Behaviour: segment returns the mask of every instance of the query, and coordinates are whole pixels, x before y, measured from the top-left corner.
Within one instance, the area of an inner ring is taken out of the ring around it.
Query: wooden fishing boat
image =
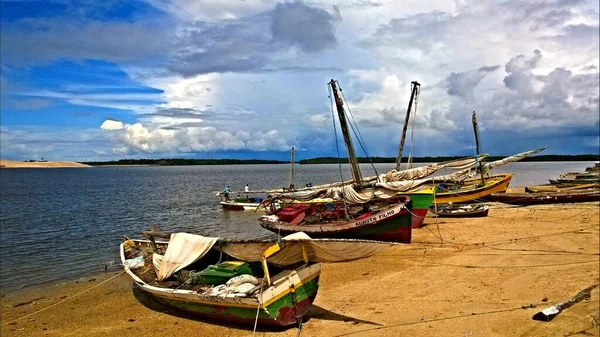
[[[338,184],[319,188],[304,189],[280,194],[274,197],[270,204],[275,204],[282,200],[284,205],[282,209],[272,209],[264,216],[259,219],[261,226],[275,232],[284,234],[298,232],[304,232],[315,237],[336,237],[370,239],[404,243],[411,243],[412,206],[410,198],[406,196],[398,196],[396,191],[383,188],[378,188],[363,179],[349,131],[348,123],[343,101],[338,89],[338,82],[332,79],[329,84],[339,120],[340,127],[346,147],[352,175],[352,182],[346,185],[343,181]],[[335,202],[314,202],[329,198]]]
[[[185,233],[177,233],[170,236],[169,242],[158,242],[154,240],[127,240],[120,245],[120,255],[125,271],[133,280],[135,285],[163,304],[209,319],[230,324],[243,324],[263,326],[288,326],[298,324],[311,306],[317,294],[322,262],[343,262],[369,257],[393,244],[373,241],[333,239],[314,240],[302,232],[277,240],[229,240],[218,238],[211,238]]]
[[[410,198],[412,208],[411,209],[411,228],[421,228],[427,215],[429,208],[433,201],[435,194],[438,189],[437,186],[433,188],[427,188],[423,190],[405,193],[398,193],[397,196],[405,196]],[[311,203],[334,203],[336,200],[329,198],[317,199],[303,202],[293,201],[292,204]],[[278,206],[282,208],[285,204],[282,201]]]
[[[439,204],[448,203],[467,203],[475,201],[488,200],[492,194],[505,192],[507,189],[514,174],[497,174],[484,178],[484,184],[482,184],[481,178],[469,178],[463,181],[461,185],[454,186],[443,184],[439,186],[440,188],[436,194],[434,202]]]
[[[431,206],[430,210],[438,217],[458,217],[465,218],[480,217],[484,217],[488,216],[489,210],[489,206],[484,204],[437,204]]]
[[[220,201],[220,204],[224,210],[245,211],[259,211],[265,209],[258,207],[262,204],[263,199],[259,197],[255,198],[235,198],[234,200],[224,201]]]
[[[595,163],[595,165],[587,168],[582,172],[569,172],[561,174],[558,179],[549,179],[549,181],[552,185],[556,185],[558,187],[572,187],[580,185],[584,185],[593,183],[597,184],[600,183],[600,163]]]
[[[410,243],[412,234],[411,224],[412,224],[411,204],[410,197],[400,196],[389,200],[378,200],[368,203],[346,207],[343,202],[329,203],[295,204],[273,211],[259,219],[261,226],[276,233],[287,234],[297,232],[304,232],[313,237],[334,237],[367,239],[403,243]]]
[[[569,203],[589,202],[600,201],[600,190],[596,189],[591,190],[560,192],[522,193],[497,193],[492,195],[490,199],[492,201],[515,205],[527,205],[546,204]]]

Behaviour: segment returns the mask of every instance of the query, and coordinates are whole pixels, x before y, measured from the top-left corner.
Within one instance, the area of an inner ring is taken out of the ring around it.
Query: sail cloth
[[[398,171],[394,170],[389,171],[386,175],[381,175],[381,181],[390,182],[408,180],[421,179],[431,175],[441,169],[448,168],[455,170],[464,170],[474,166],[476,162],[476,158],[465,158],[463,159],[453,160],[440,163],[436,163],[420,167]],[[478,157],[481,160],[487,157],[487,154],[483,154]]]
[[[160,267],[157,275],[159,281],[165,280],[173,274],[198,260],[204,256],[213,246],[217,242],[218,238],[208,237],[186,233],[176,233],[171,235],[167,249],[160,263]]]
[[[441,176],[422,179],[410,180],[399,181],[385,182],[377,183],[376,186],[392,191],[396,192],[415,192],[430,188],[435,185],[441,183],[456,183],[460,181],[463,174],[455,175],[457,174],[451,174],[449,175]]]
[[[476,162],[476,158],[463,158],[444,162],[431,164],[426,166],[413,168],[399,171],[392,170],[386,174],[378,176],[372,176],[363,178],[363,182],[370,183],[375,183],[379,177],[379,181],[388,182],[408,180],[421,179],[429,176],[442,169],[447,168],[454,170],[463,170],[474,167]],[[354,184],[352,180],[347,181],[318,185],[311,188],[307,188],[299,189],[294,192],[287,193],[281,189],[276,189],[268,190],[269,193],[285,193],[285,195],[295,200],[309,200],[313,198],[309,195],[317,196],[322,190]],[[487,157],[487,154],[482,154],[477,157],[481,160]]]
[[[311,239],[306,233],[299,232],[283,237],[284,246],[280,251],[267,258],[268,263],[278,266],[286,266],[295,264],[304,261],[303,256],[303,246],[310,262],[345,262],[365,258],[377,254],[382,250],[396,244],[392,243],[363,240],[333,239]],[[257,243],[237,243],[233,242],[225,244],[219,248],[225,253],[237,259],[249,262],[259,261],[266,249],[275,243],[255,242]]]
[[[546,149],[546,147],[524,152],[495,161],[488,163],[482,164],[482,173],[487,173],[492,169],[496,167],[501,166],[513,162],[518,161],[529,156],[540,152]]]
[[[282,193],[279,197],[300,201],[309,201],[316,198],[325,199],[341,200],[343,199],[347,202],[354,204],[365,203],[372,199],[372,196],[362,194],[357,192],[352,185],[347,185],[343,186],[322,188],[320,189],[304,190],[286,193]]]

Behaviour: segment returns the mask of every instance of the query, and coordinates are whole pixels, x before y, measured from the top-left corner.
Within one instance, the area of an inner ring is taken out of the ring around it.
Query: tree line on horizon
[[[86,165],[97,166],[128,165],[174,166],[193,165],[231,165],[254,164],[288,164],[290,161],[272,160],[244,159],[193,159],[173,158],[171,159],[122,159],[114,161],[95,161],[81,162]],[[590,154],[582,155],[541,155],[522,159],[521,162],[537,162],[560,161],[600,161],[600,155]],[[320,157],[295,161],[299,164],[333,164],[340,163],[344,164],[348,162],[348,158],[324,157]],[[464,158],[464,156],[428,156],[426,157],[413,157],[413,163],[428,163],[448,161]],[[357,157],[359,163],[395,163],[396,157]],[[505,158],[504,156],[490,156],[486,158],[487,162]],[[407,162],[407,158],[403,157],[403,162]]]

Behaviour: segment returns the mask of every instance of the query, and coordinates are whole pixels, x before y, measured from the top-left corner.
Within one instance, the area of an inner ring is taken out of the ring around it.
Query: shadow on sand
[[[307,314],[304,318],[305,321],[311,318],[322,320],[332,321],[336,321],[351,322],[355,324],[367,324],[371,325],[382,326],[382,325],[376,322],[369,321],[356,318],[336,313],[328,310],[324,308],[317,305],[313,305],[310,309]]]
[[[134,297],[143,305],[149,309],[184,319],[232,328],[251,331],[253,330],[253,326],[229,324],[205,318],[199,317],[190,313],[172,308],[161,303],[132,283],[132,289]],[[322,320],[352,322],[356,324],[360,323],[381,326],[379,323],[358,319],[333,312],[316,305],[313,305],[306,315],[303,318],[303,325],[312,318]],[[260,327],[256,328],[258,332],[266,332],[275,331],[279,332],[298,328],[293,326],[289,327]]]

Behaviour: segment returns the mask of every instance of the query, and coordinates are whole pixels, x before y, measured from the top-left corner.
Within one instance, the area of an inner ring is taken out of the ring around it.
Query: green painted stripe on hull
[[[235,317],[241,319],[254,319],[256,316],[257,308],[249,308],[229,306],[225,303],[208,304],[182,301],[158,297],[158,300],[172,307],[189,312],[205,316],[212,316]],[[318,283],[319,277],[317,276],[296,289],[295,294],[290,292],[267,306],[266,310],[259,310],[259,319],[273,320],[277,319],[282,308],[294,308],[294,302],[298,303],[316,294],[318,287]],[[295,302],[293,296],[295,296]]]
[[[298,288],[296,288],[294,293],[291,292],[280,299],[267,306],[266,310],[268,311],[271,316],[277,317],[282,307],[287,307],[292,308],[294,302],[297,303],[307,299],[316,294],[319,284],[319,278],[318,276],[303,284]]]
[[[404,194],[408,196],[409,196],[412,202],[412,208],[413,210],[420,209],[429,209],[429,208],[432,203],[434,198],[434,194],[413,194],[407,193],[409,194]]]

